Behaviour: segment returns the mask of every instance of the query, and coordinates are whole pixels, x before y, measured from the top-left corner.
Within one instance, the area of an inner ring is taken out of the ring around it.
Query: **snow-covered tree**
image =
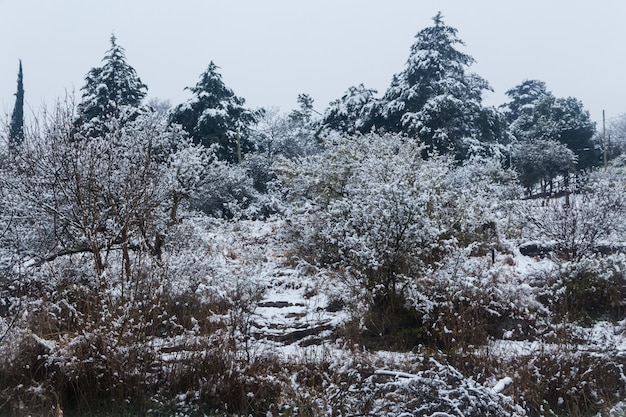
[[[533,112],[537,104],[545,98],[551,95],[543,81],[535,80],[526,80],[517,86],[505,92],[510,99],[508,103],[503,106],[503,112],[508,123],[511,124],[515,122],[520,123],[527,122],[527,119],[521,119],[525,114]],[[516,132],[519,130],[518,134],[522,134],[525,129],[529,127],[525,125],[518,126],[514,126]]]
[[[16,98],[15,105],[12,113],[9,131],[9,149],[14,150],[20,146],[24,138],[24,97],[23,78],[22,63],[20,59],[17,82],[17,90],[15,94]]]
[[[522,146],[530,141],[557,141],[568,147],[577,157],[577,169],[584,169],[597,165],[600,160],[599,152],[592,140],[595,130],[595,124],[591,121],[589,112],[585,109],[580,101],[572,97],[562,98],[556,98],[551,92],[546,89],[545,83],[535,80],[527,80],[507,92],[510,101],[503,106],[503,111],[509,124],[510,132]]]
[[[617,116],[609,118],[606,123],[606,132],[603,134],[599,131],[593,141],[597,144],[596,146],[603,149],[606,147],[607,157],[610,160],[626,155],[626,114],[622,114]]]
[[[218,145],[218,158],[234,163],[240,162],[244,154],[253,150],[249,138],[249,129],[254,120],[254,112],[244,107],[245,100],[239,97],[224,83],[216,65],[211,61],[206,71],[201,74],[200,79],[194,87],[186,87],[194,96],[185,103],[177,106],[172,113],[172,122],[180,124],[191,136],[195,142],[208,147],[214,144]]]
[[[295,124],[299,124],[303,125],[314,121],[314,99],[309,95],[304,93],[300,93],[297,98],[297,103],[299,104],[299,108],[292,111],[289,115],[290,120]]]
[[[571,173],[575,171],[577,161],[577,157],[575,153],[565,145],[555,140],[543,139],[538,139],[515,143],[511,146],[510,153],[510,160],[514,169],[518,172],[521,185],[525,187],[528,195],[532,195],[532,188],[540,182],[542,194],[548,192],[552,193],[553,180],[560,175],[566,178]]]
[[[284,162],[278,167],[279,177],[287,187],[292,198],[303,199],[318,208],[314,222],[315,235],[323,251],[321,256],[331,262],[340,262],[353,268],[355,273],[363,278],[365,287],[371,290],[378,288],[391,297],[396,293],[396,284],[406,276],[414,276],[438,263],[446,253],[458,244],[465,245],[471,243],[469,236],[484,224],[491,221],[492,212],[473,202],[483,198],[487,200],[495,198],[491,193],[467,186],[472,180],[461,181],[459,176],[453,175],[453,160],[448,157],[423,158],[424,145],[399,135],[367,135],[345,139],[336,139],[321,153],[300,161]]]
[[[442,14],[438,13],[434,18],[434,25],[423,29],[417,34],[404,70],[394,76],[391,84],[383,98],[383,114],[385,118],[384,128],[388,131],[403,132],[419,137],[428,147],[441,153],[456,153],[459,142],[466,137],[480,138],[484,135],[482,131],[487,124],[477,122],[483,117],[482,94],[485,90],[491,90],[488,82],[479,76],[467,70],[474,60],[471,56],[460,51],[457,47],[465,45],[457,35],[457,30],[444,24]]]
[[[278,108],[274,107],[265,109],[257,115],[254,126],[252,126],[250,138],[255,147],[257,153],[263,155],[270,163],[274,161],[278,155],[283,154],[285,147],[291,136],[291,132],[289,120],[286,115],[280,113]]]
[[[308,155],[315,153],[320,149],[319,132],[320,125],[319,114],[314,108],[314,101],[312,97],[304,93],[298,95],[297,100],[299,108],[293,110],[287,115],[292,138],[290,141],[290,149],[285,151],[293,157]]]
[[[313,112],[312,101],[307,101],[311,98],[306,95],[299,95],[300,108],[283,115],[278,108],[269,108],[257,113],[254,124],[251,128],[251,139],[258,153],[265,156],[271,164],[280,156],[292,159],[313,154],[320,150],[320,143],[315,136],[318,125],[318,121]]]
[[[82,89],[82,100],[78,107],[78,118],[77,123],[81,131],[90,136],[99,136],[110,131],[108,123],[115,119],[119,124],[134,120],[141,112],[140,105],[147,93],[147,86],[141,82],[134,68],[127,63],[124,49],[117,44],[116,36],[112,35],[110,39],[111,46],[104,56],[102,66],[93,68],[87,73],[85,85]]]
[[[366,133],[376,126],[377,117],[380,117],[380,101],[376,97],[377,90],[367,88],[362,84],[350,87],[341,98],[330,103],[324,114],[322,122],[323,129],[328,129],[333,130],[347,134]]]
[[[298,100],[301,104],[300,108],[287,114],[281,113],[278,108],[267,108],[257,113],[255,123],[251,126],[250,139],[255,148],[256,152],[248,154],[244,160],[244,164],[253,180],[255,188],[262,192],[268,191],[268,185],[275,178],[273,164],[281,158],[294,159],[314,154],[320,151],[322,145],[316,136],[318,121],[313,113],[312,100],[308,95],[300,95]]]
[[[130,275],[131,252],[159,257],[169,227],[178,221],[183,204],[191,200],[195,192],[205,181],[211,158],[206,149],[191,142],[181,130],[168,126],[167,120],[156,113],[146,113],[123,125],[110,123],[110,131],[100,136],[77,141],[75,135],[80,135],[73,128],[74,108],[61,107],[42,119],[42,123],[25,144],[15,167],[15,180],[9,184],[11,193],[16,199],[14,210],[19,221],[13,225],[15,233],[24,243],[20,255],[39,264],[72,253],[91,254],[94,270],[98,278],[104,272],[110,258],[120,256],[124,271]]]

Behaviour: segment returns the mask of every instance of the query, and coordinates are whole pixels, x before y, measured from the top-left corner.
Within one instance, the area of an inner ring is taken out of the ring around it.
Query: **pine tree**
[[[254,113],[244,107],[245,100],[235,95],[233,91],[224,84],[222,77],[217,71],[218,67],[211,61],[206,71],[201,74],[200,79],[194,87],[186,87],[194,95],[191,99],[175,108],[172,114],[172,122],[180,124],[192,137],[195,142],[208,147],[214,144],[218,144],[218,158],[234,163],[241,160],[242,155],[252,150],[253,146],[249,139],[249,129],[254,120]]]
[[[508,123],[512,123],[517,120],[521,120],[522,117],[532,112],[535,106],[543,99],[552,96],[552,93],[548,91],[544,82],[537,80],[525,80],[519,85],[507,91],[506,94],[511,101],[503,106],[503,110]]]
[[[78,123],[83,131],[89,136],[99,136],[108,131],[107,124],[114,119],[120,123],[135,119],[141,111],[141,103],[147,92],[147,86],[142,83],[135,70],[126,61],[124,49],[117,44],[116,38],[113,34],[110,39],[111,47],[106,53],[101,67],[91,68],[86,77],[86,83],[82,90],[82,100],[78,107],[79,116]]]
[[[319,138],[320,128],[320,113],[314,109],[314,99],[308,94],[300,93],[297,97],[297,102],[300,108],[292,110],[289,114],[287,118],[291,132],[290,134],[291,138],[290,142],[289,151],[284,153],[284,155],[292,158],[294,157],[314,154],[320,150],[321,143]]]
[[[366,88],[362,83],[358,86],[351,86],[340,99],[331,102],[324,114],[322,122],[323,128],[350,134],[361,133],[368,133],[376,124],[376,119],[380,112],[380,101],[375,97],[377,90]]]
[[[402,132],[419,137],[429,148],[442,152],[456,152],[463,138],[480,138],[483,134],[482,129],[490,124],[480,120],[486,116],[482,103],[482,92],[490,89],[488,82],[475,74],[468,72],[468,68],[475,61],[472,57],[458,50],[457,46],[465,45],[457,35],[457,30],[444,24],[442,14],[438,13],[433,19],[434,25],[424,29],[417,34],[404,70],[394,76],[391,84],[383,98],[384,130]]]
[[[23,78],[22,63],[20,59],[19,66],[17,84],[17,92],[15,93],[16,99],[11,119],[9,134],[9,146],[11,150],[15,150],[22,143],[24,136],[24,97]]]
[[[313,122],[314,104],[314,99],[308,94],[302,93],[297,96],[297,102],[300,108],[291,111],[289,115],[290,121],[295,124],[304,125]]]

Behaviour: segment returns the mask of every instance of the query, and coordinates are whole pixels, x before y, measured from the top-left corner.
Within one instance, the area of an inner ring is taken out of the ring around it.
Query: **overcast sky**
[[[485,104],[498,105],[505,101],[504,92],[526,79],[540,79],[559,97],[572,96],[580,99],[596,121],[601,120],[603,108],[609,118],[626,112],[626,80],[624,44],[626,40],[626,2],[622,0],[517,0],[220,0],[0,0],[0,110],[4,115],[12,112],[19,59],[23,61],[27,105],[35,111],[72,91],[79,97],[86,73],[93,67],[99,66],[113,32],[126,52],[127,60],[149,88],[149,97],[168,99],[175,105],[190,97],[183,87],[194,85],[212,59],[219,67],[225,83],[251,107],[277,106],[285,112],[295,107],[298,93],[312,95],[317,110],[323,111],[330,101],[340,97],[350,86],[362,83],[383,93],[389,85],[392,75],[402,70],[416,33],[432,23],[432,17],[441,10],[445,23],[458,29],[458,35],[466,44],[464,51],[477,59],[471,70],[489,81],[494,91],[485,96]]]

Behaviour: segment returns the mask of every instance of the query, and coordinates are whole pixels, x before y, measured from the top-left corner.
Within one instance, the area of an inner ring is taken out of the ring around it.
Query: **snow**
[[[525,242],[561,242],[540,227],[530,228],[523,214],[548,215],[551,205],[511,198],[515,184],[492,180],[510,178],[498,163],[489,163],[489,153],[477,156],[460,167],[447,157],[422,158],[423,145],[399,136],[373,134],[355,138],[333,138],[320,153],[282,161],[276,179],[283,187],[279,211],[261,218],[254,216],[256,200],[235,210],[232,220],[196,211],[191,197],[199,189],[210,197],[225,191],[224,204],[234,208],[240,201],[231,198],[234,189],[251,189],[245,166],[231,166],[170,130],[163,131],[130,124],[118,142],[95,138],[81,145],[74,167],[105,187],[93,189],[95,226],[84,221],[82,201],[63,200],[62,213],[49,202],[52,192],[45,187],[62,167],[55,165],[15,185],[24,200],[12,207],[26,218],[33,208],[28,202],[46,199],[34,212],[39,222],[51,228],[65,220],[60,231],[69,241],[99,244],[106,256],[102,271],[93,271],[93,252],[64,254],[38,263],[25,256],[10,270],[19,284],[36,288],[35,296],[16,294],[23,287],[10,284],[2,288],[8,296],[0,326],[0,360],[7,368],[19,362],[20,339],[46,351],[46,366],[55,366],[71,378],[85,365],[98,372],[135,352],[151,355],[160,372],[187,372],[193,362],[209,369],[204,376],[189,380],[208,380],[213,362],[224,365],[219,377],[266,383],[281,392],[291,389],[309,396],[337,414],[402,415],[525,415],[528,405],[529,373],[549,386],[553,409],[565,408],[574,393],[600,397],[601,387],[588,379],[597,365],[607,364],[619,382],[621,361],[626,359],[625,323],[596,318],[585,323],[567,319],[555,305],[567,290],[562,277],[588,267],[594,280],[620,279],[626,261],[621,254],[564,260],[555,255],[537,258],[521,255],[519,245]],[[366,337],[391,338],[377,329],[375,303],[393,289],[405,296],[398,308],[410,312],[415,339],[398,351],[376,350]],[[131,245],[147,245],[160,232],[166,240],[158,259],[144,250],[132,251],[125,260],[117,243],[122,229],[129,232]],[[172,395],[178,403],[192,403],[203,396],[196,386]],[[21,243],[45,243],[32,222],[22,229]],[[94,312],[79,303],[97,287],[100,306]],[[51,162],[63,161],[73,143],[58,144]],[[173,192],[182,197],[180,211],[171,216]],[[246,401],[256,401],[257,392],[244,384]],[[123,379],[125,367],[115,367],[108,378]],[[148,154],[145,138],[166,157]],[[56,195],[72,195],[71,181]],[[585,214],[602,199],[588,199]],[[7,332],[14,317],[17,329]],[[610,234],[597,241],[612,242]]]
[[[511,385],[513,384],[513,380],[509,377],[505,377],[498,381],[497,384],[491,389],[497,394],[501,393],[505,390]]]

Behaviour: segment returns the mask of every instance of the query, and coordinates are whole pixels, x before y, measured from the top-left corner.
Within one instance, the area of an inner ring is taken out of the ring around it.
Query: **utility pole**
[[[602,116],[603,136],[603,148],[604,150],[603,157],[604,166],[606,169],[607,165],[607,143],[606,138],[605,117],[605,112],[603,108],[602,112]]]

